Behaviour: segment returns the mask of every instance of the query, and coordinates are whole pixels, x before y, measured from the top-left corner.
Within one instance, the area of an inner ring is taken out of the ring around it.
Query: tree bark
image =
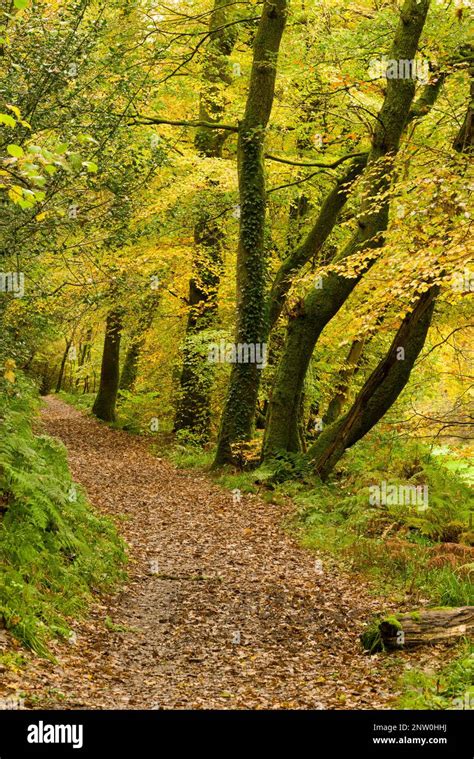
[[[431,321],[437,294],[439,290],[438,286],[431,286],[419,298],[412,311],[405,316],[387,353],[363,385],[350,410],[342,417],[323,431],[307,454],[313,463],[316,473],[325,480],[346,449],[353,445],[370,431],[396,400],[407,383],[416,359],[423,347]]]
[[[281,451],[300,451],[297,421],[304,381],[311,357],[322,330],[341,308],[365,272],[376,259],[375,251],[384,245],[384,235],[388,222],[389,203],[388,192],[392,178],[394,159],[398,151],[401,136],[409,119],[415,88],[414,79],[393,78],[387,80],[386,94],[374,128],[365,181],[365,198],[362,203],[357,232],[335,260],[339,262],[366,251],[374,250],[374,256],[361,265],[359,272],[350,278],[334,271],[329,272],[323,279],[322,288],[313,290],[290,315],[286,344],[277,373],[270,403],[263,452],[265,459]],[[429,0],[405,0],[389,57],[395,61],[414,60],[429,6]],[[433,87],[438,93],[439,87],[437,82]]]
[[[316,221],[303,242],[285,259],[276,273],[269,297],[269,328],[273,328],[281,313],[284,305],[286,296],[291,286],[295,273],[319,253],[335,226],[340,212],[346,203],[353,183],[364,170],[367,164],[368,154],[354,160],[349,167],[337,181],[334,187],[327,195],[322,204]]]
[[[238,168],[240,207],[240,224],[237,257],[237,312],[236,343],[259,345],[265,342],[268,328],[265,298],[266,260],[264,238],[266,206],[265,174],[263,165],[265,133],[273,105],[278,53],[286,21],[286,0],[265,0],[258,30],[255,39],[253,61],[248,95],[244,117],[239,127],[238,140]],[[222,417],[215,461],[215,466],[233,461],[232,445],[240,441],[250,440],[253,434],[259,383],[258,374],[260,370],[255,363],[233,363],[228,392]]]
[[[59,393],[61,391],[66,363],[68,356],[72,343],[72,339],[66,339],[66,343],[65,350],[63,354],[59,370],[56,386],[55,393]]]
[[[474,150],[474,65],[469,66],[470,82],[469,100],[464,120],[453,144],[454,149],[458,152],[467,153],[472,153]]]
[[[175,431],[186,430],[199,439],[202,444],[208,440],[210,432],[211,413],[212,369],[208,361],[208,352],[199,335],[214,325],[218,306],[217,299],[223,262],[222,251],[224,236],[218,221],[212,218],[214,213],[204,210],[194,229],[193,273],[189,283],[189,311],[186,329],[186,335],[182,349],[183,363],[180,376],[174,427]],[[233,81],[229,69],[229,58],[237,38],[237,27],[222,28],[228,19],[231,0],[216,0],[209,24],[210,37],[203,68],[199,118],[206,123],[220,122],[225,109],[221,96],[221,88]],[[196,133],[195,145],[205,157],[221,157],[223,145],[230,132],[201,127]],[[206,210],[207,198],[203,195],[202,204]],[[215,193],[212,193],[211,206],[215,205]]]
[[[474,630],[474,607],[469,605],[464,607],[421,610],[416,612],[395,614],[380,621],[376,630],[367,631],[361,635],[361,641],[366,649],[374,652],[383,648],[392,649],[407,648],[459,639],[463,637],[472,637]]]
[[[119,381],[120,346],[122,326],[122,313],[117,310],[111,310],[107,316],[99,388],[92,410],[93,414],[98,418],[107,422],[115,422],[116,414],[116,403]]]
[[[146,335],[153,322],[159,298],[157,293],[153,292],[145,298],[141,308],[136,327],[132,332],[130,336],[130,340],[123,365],[119,385],[119,389],[128,391],[132,390],[136,381],[140,355],[146,339]]]
[[[339,372],[336,384],[336,391],[330,401],[327,409],[322,419],[323,428],[333,423],[340,415],[347,398],[351,381],[354,375],[358,370],[365,343],[365,339],[355,339],[352,343],[344,365]]]

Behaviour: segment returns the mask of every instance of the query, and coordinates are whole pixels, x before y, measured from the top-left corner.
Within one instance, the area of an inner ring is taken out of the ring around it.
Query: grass
[[[80,395],[62,391],[56,395],[57,397],[67,403],[83,411],[90,412],[95,398],[95,394],[89,393]]]
[[[79,486],[73,482],[68,468],[65,449],[59,442],[47,436],[32,433],[32,424],[36,416],[38,402],[32,387],[19,374],[14,387],[0,387],[1,414],[0,419],[0,559],[2,566],[0,581],[0,626],[4,626],[19,640],[42,656],[51,657],[49,642],[53,637],[69,638],[73,621],[83,615],[94,595],[111,588],[123,577],[124,547],[112,522],[92,510]]]
[[[402,677],[401,686],[403,693],[396,706],[402,709],[427,709],[431,710],[446,709],[474,709],[474,644],[466,641],[458,645],[455,657],[448,664],[436,669],[423,670],[417,669],[407,669]]]

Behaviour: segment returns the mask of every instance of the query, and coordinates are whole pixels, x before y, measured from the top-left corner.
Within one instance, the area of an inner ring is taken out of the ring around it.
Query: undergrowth
[[[110,520],[93,512],[79,486],[72,481],[63,444],[45,435],[33,433],[32,427],[39,405],[33,387],[18,374],[13,385],[0,380],[0,503],[0,625],[10,630],[17,639],[43,656],[50,656],[48,642],[55,636],[69,638],[72,621],[84,612],[94,593],[111,588],[122,576],[125,557],[124,546]]]
[[[448,664],[435,670],[407,669],[403,675],[401,685],[403,693],[396,707],[404,709],[427,709],[431,710],[446,709],[455,709],[470,710],[474,709],[474,643],[464,642],[458,648],[455,658]]]

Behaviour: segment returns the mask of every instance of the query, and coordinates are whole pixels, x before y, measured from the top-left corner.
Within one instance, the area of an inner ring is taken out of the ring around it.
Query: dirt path
[[[320,567],[314,555],[300,549],[282,527],[282,509],[251,496],[234,505],[232,496],[202,476],[178,470],[148,453],[146,442],[123,432],[112,430],[52,397],[48,398],[43,418],[47,433],[59,437],[67,445],[73,477],[87,489],[91,501],[98,509],[118,517],[131,554],[129,584],[107,606],[98,604],[87,622],[78,624],[76,645],[57,644],[58,665],[35,661],[21,679],[35,705],[65,708],[388,708],[394,691],[393,672],[383,657],[364,656],[356,639],[364,621],[381,605],[364,589],[324,564]],[[107,614],[123,633],[104,625]]]

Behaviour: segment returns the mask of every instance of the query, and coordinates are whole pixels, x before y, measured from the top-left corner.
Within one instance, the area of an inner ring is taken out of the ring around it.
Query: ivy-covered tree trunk
[[[224,236],[214,211],[218,205],[218,189],[204,192],[198,200],[202,209],[194,230],[193,273],[189,283],[189,310],[184,343],[182,349],[183,363],[180,376],[174,430],[186,430],[203,442],[209,439],[211,415],[212,367],[208,361],[208,351],[204,341],[200,338],[203,333],[214,325],[217,313],[217,299],[223,262],[222,249]],[[229,0],[215,0],[209,26],[210,35],[203,66],[199,116],[201,121],[208,123],[221,121],[225,109],[221,90],[232,81],[229,59],[237,38],[237,26],[226,26],[233,3]],[[230,133],[202,126],[197,132],[195,143],[202,156],[220,158],[225,140]]]
[[[413,310],[405,316],[386,355],[381,361],[364,384],[349,411],[338,420],[323,431],[307,454],[314,464],[315,470],[322,479],[326,479],[347,448],[352,446],[372,429],[394,403],[407,383],[416,360],[424,345],[430,324],[439,287],[432,286],[420,296]]]
[[[260,21],[254,44],[253,61],[245,113],[239,128],[238,141],[238,164],[240,207],[240,225],[237,258],[237,310],[236,343],[253,345],[255,350],[265,342],[268,328],[265,298],[266,262],[264,235],[266,202],[265,175],[263,161],[264,154],[265,132],[273,105],[278,53],[286,21],[286,0],[265,0]],[[233,363],[228,392],[222,418],[215,461],[217,465],[232,461],[232,444],[248,440],[253,436],[259,381],[258,374],[261,370],[255,363]]]
[[[263,451],[264,459],[282,450],[299,451],[300,447],[298,428],[298,414],[305,377],[314,348],[323,329],[339,310],[376,257],[375,251],[383,245],[385,232],[388,223],[389,201],[388,195],[395,158],[403,131],[408,120],[415,90],[415,83],[413,78],[388,78],[386,94],[375,124],[365,181],[365,193],[358,222],[358,228],[352,239],[336,258],[336,262],[343,261],[364,251],[374,250],[374,255],[351,277],[332,271],[323,278],[321,288],[315,288],[294,310],[290,317],[286,343],[277,373],[270,402]],[[405,0],[389,56],[392,61],[414,60],[429,6],[429,0]],[[437,82],[433,88],[433,99],[440,88]]]
[[[174,426],[174,431],[187,430],[198,438],[200,442],[206,442],[209,438],[211,418],[211,395],[213,379],[212,365],[208,361],[208,345],[204,333],[215,324],[218,305],[217,299],[222,265],[222,256],[223,234],[218,223],[214,221],[208,213],[203,211],[201,221],[195,226],[194,233],[195,248],[193,265],[194,275],[190,282],[189,291],[189,310],[186,331],[186,336],[182,350],[183,354],[183,365],[180,377],[180,393],[178,398]]]
[[[132,391],[137,377],[138,364],[140,355],[144,342],[145,336],[141,331],[140,333],[133,333],[130,338],[130,343],[126,353],[120,378],[119,387],[120,390],[128,391]]]
[[[92,410],[93,414],[98,418],[107,422],[115,421],[116,414],[115,409],[119,382],[120,346],[122,327],[122,312],[117,310],[112,310],[107,314],[99,389]]]

